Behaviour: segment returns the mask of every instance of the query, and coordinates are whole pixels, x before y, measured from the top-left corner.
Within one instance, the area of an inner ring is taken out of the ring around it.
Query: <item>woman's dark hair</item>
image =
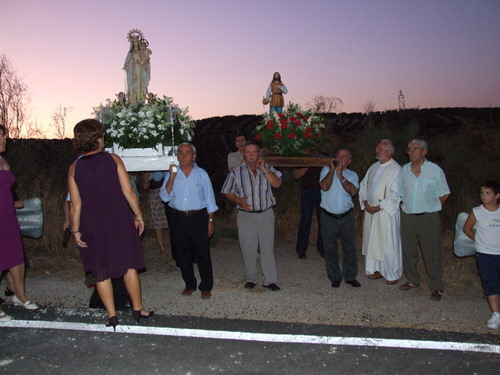
[[[97,150],[99,146],[98,140],[104,136],[104,127],[102,123],[97,120],[93,119],[87,119],[81,121],[75,125],[74,130],[74,136],[73,145],[78,153],[85,153]]]
[[[4,125],[0,125],[0,132],[2,132],[4,136],[7,134],[7,131],[5,126]]]
[[[236,140],[236,138],[240,137],[244,137],[246,141],[247,139],[248,141],[248,138],[246,134],[240,131],[237,131],[234,137],[234,140]]]

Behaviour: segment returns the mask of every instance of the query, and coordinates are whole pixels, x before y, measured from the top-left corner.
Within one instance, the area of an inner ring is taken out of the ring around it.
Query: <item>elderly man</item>
[[[333,288],[338,288],[342,280],[354,287],[362,286],[356,279],[357,274],[356,235],[354,208],[352,197],[357,193],[359,186],[357,173],[347,169],[352,159],[351,153],[346,149],[342,149],[337,152],[335,162],[332,158],[329,166],[323,167],[320,176],[321,200],[321,230],[324,247],[324,254],[328,277]],[[341,271],[339,260],[337,237],[343,240],[344,257]]]
[[[257,284],[257,265],[258,251],[260,247],[260,254],[261,268],[264,279],[263,286],[273,291],[281,290],[277,283],[277,273],[274,252],[274,232],[275,218],[273,208],[276,202],[272,192],[272,188],[279,188],[281,184],[281,173],[263,161],[259,155],[259,145],[250,142],[245,145],[244,152],[244,163],[230,170],[221,191],[230,201],[236,204],[238,210],[237,222],[239,241],[244,261],[246,282],[244,287],[252,290]]]
[[[397,179],[401,166],[392,159],[394,152],[394,144],[389,140],[385,139],[380,142],[375,151],[377,162],[370,167],[360,184],[359,195],[360,207],[364,212],[362,252],[365,257],[365,271],[369,279],[378,279],[384,277],[389,285],[396,284],[401,276],[403,270],[402,261],[400,231],[400,219],[399,204],[400,200],[397,190]]]
[[[160,191],[160,196],[163,201],[169,203],[171,219],[169,223],[171,227],[173,243],[177,253],[177,258],[185,286],[182,295],[191,295],[197,288],[197,281],[194,274],[193,263],[197,261],[201,281],[198,287],[201,292],[202,299],[210,299],[213,286],[213,275],[209,244],[209,238],[214,232],[214,212],[218,211],[210,178],[206,172],[195,164],[196,156],[196,149],[191,143],[184,143],[179,146],[177,155],[179,164],[179,171],[175,165],[171,165]]]
[[[424,158],[428,152],[428,144],[422,139],[413,139],[408,146],[408,151],[410,162],[404,165],[400,172],[398,180],[398,188],[399,194],[402,199],[401,232],[404,274],[409,281],[400,287],[401,290],[409,290],[420,286],[420,276],[418,272],[418,259],[417,246],[419,243],[428,277],[428,286],[431,291],[431,300],[439,301],[443,292],[441,234],[439,212],[449,196],[450,192],[444,173],[440,167]]]

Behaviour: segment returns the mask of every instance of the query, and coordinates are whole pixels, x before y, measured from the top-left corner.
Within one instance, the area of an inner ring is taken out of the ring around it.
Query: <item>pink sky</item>
[[[67,119],[66,135],[71,137],[73,124],[92,115],[93,108],[124,89],[123,63],[128,49],[127,32],[134,28],[140,29],[150,44],[152,73],[149,91],[159,95],[171,96],[178,105],[189,108],[193,119],[227,115],[260,114],[266,111],[260,102],[274,71],[279,71],[289,91],[284,100],[305,105],[315,94],[342,98],[344,112],[361,112],[368,101],[376,102],[376,110],[397,109],[399,89],[404,92],[407,107],[500,107],[500,0],[421,0],[417,1],[359,0],[346,1],[328,0],[289,1],[275,0],[186,0],[170,1],[30,0],[2,1],[0,8],[2,16],[0,54],[5,54],[28,87],[31,95],[30,114],[45,129],[47,137],[54,136],[50,129],[51,115],[59,105],[73,108]]]

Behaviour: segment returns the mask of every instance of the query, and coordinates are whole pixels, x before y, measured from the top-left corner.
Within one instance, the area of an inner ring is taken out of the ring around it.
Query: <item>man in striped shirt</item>
[[[263,286],[273,291],[281,290],[277,283],[277,273],[274,252],[274,232],[275,218],[273,208],[276,202],[275,198],[272,193],[272,188],[279,188],[281,184],[281,173],[263,161],[260,157],[259,146],[255,143],[250,142],[245,145],[244,154],[244,163],[230,170],[221,191],[230,201],[236,204],[238,212],[237,217],[237,222],[239,241],[244,261],[246,281],[245,288],[252,289],[257,285],[257,266],[258,250],[260,249],[261,270],[264,277]]]

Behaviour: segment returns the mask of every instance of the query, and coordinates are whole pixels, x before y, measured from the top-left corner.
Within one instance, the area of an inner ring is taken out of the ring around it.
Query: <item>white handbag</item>
[[[16,214],[20,227],[21,231],[21,235],[24,237],[37,238],[41,237],[43,233],[43,229],[44,221],[42,203],[39,198],[30,198],[32,199],[23,200],[24,208],[16,209]]]
[[[464,212],[458,214],[457,219],[455,226],[454,251],[455,255],[459,257],[464,257],[476,255],[476,251],[474,241],[467,236],[463,231],[463,227],[468,216],[468,214]],[[472,229],[475,230],[475,227]]]

